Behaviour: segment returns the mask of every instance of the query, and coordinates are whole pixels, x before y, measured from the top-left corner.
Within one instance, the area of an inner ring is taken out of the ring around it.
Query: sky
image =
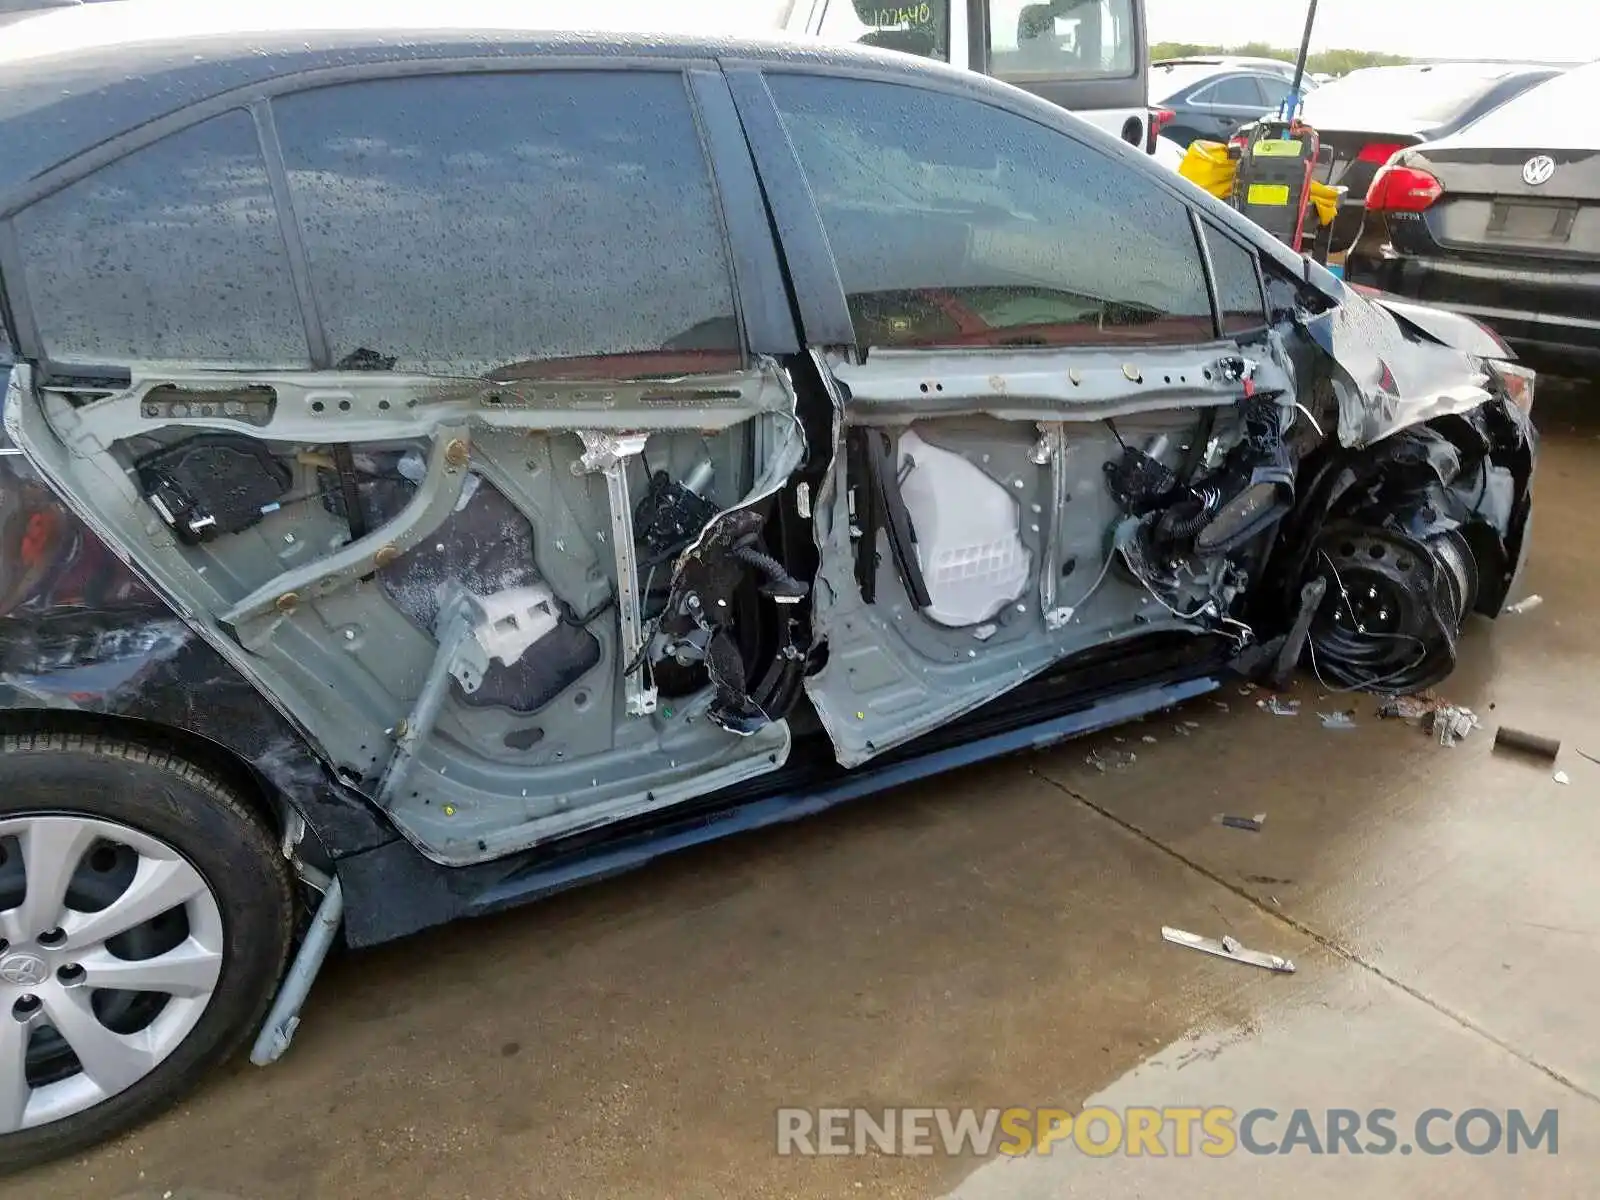
[[[1311,50],[1342,48],[1376,50],[1427,58],[1520,58],[1586,61],[1600,57],[1600,8],[1586,0],[1495,0],[1320,0]],[[1232,45],[1259,40],[1286,47],[1298,46],[1304,23],[1307,0],[1146,0],[1150,40]]]

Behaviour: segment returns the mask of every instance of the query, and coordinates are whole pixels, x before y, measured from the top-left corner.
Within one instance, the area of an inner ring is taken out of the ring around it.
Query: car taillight
[[[1159,136],[1164,129],[1175,117],[1176,113],[1172,109],[1158,108],[1150,108],[1147,126],[1146,151],[1150,154],[1156,154]]]
[[[1381,166],[1387,162],[1395,153],[1405,148],[1405,143],[1374,142],[1364,146],[1357,156],[1357,160],[1364,163],[1369,163]]]
[[[1442,185],[1434,176],[1421,169],[1390,164],[1379,169],[1369,188],[1366,199],[1366,207],[1369,212],[1422,212],[1431,206],[1443,193]]]

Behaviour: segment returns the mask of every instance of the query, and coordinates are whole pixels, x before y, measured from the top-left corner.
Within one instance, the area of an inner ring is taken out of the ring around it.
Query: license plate
[[[1490,235],[1519,240],[1542,241],[1566,241],[1570,235],[1575,215],[1575,207],[1545,204],[1541,205],[1495,202],[1492,207],[1487,231]]]

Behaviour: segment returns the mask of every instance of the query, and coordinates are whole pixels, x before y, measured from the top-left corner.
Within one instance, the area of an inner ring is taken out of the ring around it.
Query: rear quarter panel
[[[394,830],[364,801],[343,787],[310,752],[302,736],[60,502],[28,463],[0,433],[0,732],[55,721],[86,727],[85,718],[118,718],[129,735],[157,736],[171,729],[206,741],[250,767],[280,802],[300,812],[328,855],[335,858],[394,840]]]

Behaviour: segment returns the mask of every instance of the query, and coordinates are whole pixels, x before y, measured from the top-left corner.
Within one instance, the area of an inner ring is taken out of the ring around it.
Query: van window
[[[851,42],[909,53],[942,61],[950,60],[949,28],[949,0],[919,0],[915,3],[891,3],[878,0],[828,0],[819,30],[821,38],[835,42]]]
[[[1120,162],[1056,130],[977,101],[898,84],[776,73],[768,81],[815,196],[848,298],[858,341],[863,346],[1036,346],[1200,342],[1213,337],[1212,310],[1197,242],[1184,204]]]
[[[1134,74],[1136,39],[1131,0],[1049,0],[1043,3],[1025,3],[1021,0],[995,0],[989,5],[991,74],[1005,81],[1049,81],[1083,77],[1124,77]]]
[[[243,367],[290,368],[309,365],[305,327],[291,281],[282,234],[252,121],[242,110],[221,115],[130,154],[22,211],[15,219],[24,265],[24,280],[47,357],[58,363],[117,365],[133,361],[168,360]]]
[[[740,363],[732,281],[715,195],[683,77],[678,72],[557,72],[414,76],[311,90],[273,102],[294,205],[306,245],[313,291],[336,361],[431,374],[559,373],[552,363],[582,357],[618,360],[574,369],[607,378],[729,369]]]

